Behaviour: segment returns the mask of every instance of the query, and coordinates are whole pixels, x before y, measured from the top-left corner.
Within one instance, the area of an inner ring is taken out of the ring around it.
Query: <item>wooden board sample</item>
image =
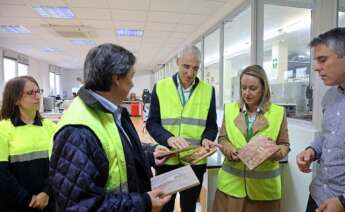
[[[279,150],[279,147],[274,143],[266,137],[258,135],[252,138],[247,145],[238,152],[238,156],[241,160],[248,168],[248,169],[252,170],[254,169],[266,160]]]
[[[185,157],[181,158],[182,161],[192,164],[195,164],[201,160],[211,155],[217,151],[217,148],[215,147],[211,148],[207,150],[207,149],[201,146],[199,146],[193,150],[192,154]]]
[[[200,183],[190,165],[188,165],[162,174],[151,178],[151,182],[152,190],[157,189],[159,189],[166,195],[174,194],[180,191],[182,191],[195,186],[199,185]]]
[[[188,146],[188,147],[180,149],[174,149],[168,152],[163,153],[157,156],[159,158],[173,155],[177,153],[187,151],[195,148],[195,146]]]

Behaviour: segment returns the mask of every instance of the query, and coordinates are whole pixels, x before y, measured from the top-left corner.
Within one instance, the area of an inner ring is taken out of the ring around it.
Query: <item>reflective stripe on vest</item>
[[[175,125],[186,124],[191,125],[202,126],[202,127],[206,125],[206,120],[199,119],[187,118],[181,118],[183,119],[177,118],[166,118],[161,120],[163,125]]]
[[[58,125],[59,129],[67,125],[80,125],[85,126],[91,129],[95,134],[100,141],[103,149],[107,158],[109,163],[108,178],[105,186],[106,190],[111,191],[128,192],[127,177],[126,163],[121,138],[119,134],[118,129],[115,123],[113,115],[110,113],[106,113],[100,110],[95,109],[88,106],[79,98],[81,97],[76,97],[72,103],[62,117]]]
[[[241,198],[248,197],[253,200],[275,200],[281,198],[281,181],[279,163],[278,161],[267,161],[263,163],[254,170],[251,171],[241,162],[230,161],[226,159],[223,164],[222,168],[219,172],[217,186],[219,190],[229,195]],[[225,123],[227,135],[233,146],[237,149],[243,148],[247,143],[246,138],[235,124],[235,120],[240,113],[240,106],[236,102],[231,104],[226,104],[224,113],[225,115]],[[283,108],[274,104],[271,104],[270,108],[264,115],[268,122],[268,127],[256,133],[254,136],[258,135],[262,135],[270,138],[274,141],[276,141],[278,137],[284,116],[284,112]]]
[[[10,155],[9,158],[10,163],[18,162],[22,162],[34,160],[39,159],[47,158],[49,157],[48,152],[48,150],[44,151],[40,151],[28,153],[23,154],[19,155]]]
[[[53,136],[56,130],[56,124],[49,120],[45,119],[40,120],[42,124],[41,126],[29,124],[26,125],[16,126],[13,125],[10,119],[5,119],[0,122],[0,161],[5,161],[11,163],[26,162],[38,159],[49,159],[49,154],[48,154],[52,141]]]
[[[201,142],[201,138],[206,126],[207,118],[212,96],[212,87],[204,82],[200,80],[198,84],[193,91],[189,99],[184,107],[181,103],[177,89],[172,78],[171,77],[159,81],[156,87],[157,95],[159,100],[161,121],[163,128],[176,136],[182,137],[192,145],[199,146]],[[172,165],[176,165],[181,163],[180,158],[190,155],[193,150],[191,150],[178,154],[178,156],[167,160],[165,164]],[[202,164],[206,163],[206,159],[198,163]]]
[[[280,175],[280,169],[273,170],[269,171],[264,171],[246,170],[245,172],[242,170],[237,169],[230,166],[227,166],[223,164],[222,169],[228,173],[240,177],[244,177],[256,179],[261,179],[272,178],[276,177]]]

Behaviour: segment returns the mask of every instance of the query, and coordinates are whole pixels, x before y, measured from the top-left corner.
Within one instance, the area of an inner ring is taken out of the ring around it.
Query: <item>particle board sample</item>
[[[162,174],[151,178],[151,182],[152,190],[157,189],[159,189],[166,195],[174,194],[180,191],[182,191],[195,186],[199,185],[200,183],[190,165],[188,165]]]

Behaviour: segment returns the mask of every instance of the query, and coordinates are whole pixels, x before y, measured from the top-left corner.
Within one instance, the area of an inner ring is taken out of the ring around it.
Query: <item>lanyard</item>
[[[248,113],[246,111],[245,115],[245,119],[247,128],[247,141],[248,141],[252,138],[253,134],[253,126],[256,119],[257,114],[255,114],[254,120],[251,122],[250,122]]]
[[[186,101],[184,93],[182,86],[183,85],[178,86],[180,87],[180,97],[182,105],[185,106],[186,102]]]

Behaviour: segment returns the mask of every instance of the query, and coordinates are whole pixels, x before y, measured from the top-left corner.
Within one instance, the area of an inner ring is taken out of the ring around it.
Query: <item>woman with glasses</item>
[[[52,201],[50,187],[48,183],[48,170],[49,165],[48,150],[56,127],[54,123],[41,117],[39,113],[40,102],[42,90],[41,91],[35,79],[30,76],[21,76],[12,79],[7,82],[4,89],[0,114],[0,207],[0,211],[50,211],[49,209]]]

